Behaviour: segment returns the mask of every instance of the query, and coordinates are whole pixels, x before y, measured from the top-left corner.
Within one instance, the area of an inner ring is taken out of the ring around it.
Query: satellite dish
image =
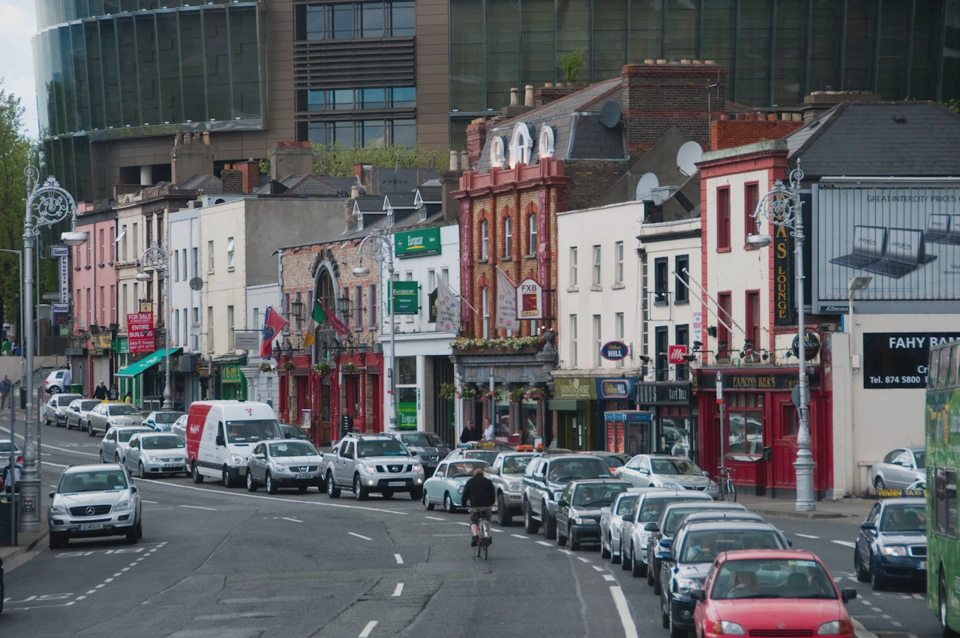
[[[189,285],[190,289],[196,291],[200,291],[203,286],[203,282],[202,278],[198,277],[190,278]]]
[[[703,151],[700,145],[693,141],[688,141],[681,146],[677,154],[677,166],[679,171],[688,178],[698,172],[696,164],[701,160]]]
[[[659,188],[659,181],[656,175],[652,173],[646,173],[639,180],[636,187],[636,201],[642,201],[649,198],[654,189]]]
[[[600,121],[606,128],[611,129],[615,128],[622,122],[622,112],[620,106],[617,102],[611,100],[606,103],[601,110]]]

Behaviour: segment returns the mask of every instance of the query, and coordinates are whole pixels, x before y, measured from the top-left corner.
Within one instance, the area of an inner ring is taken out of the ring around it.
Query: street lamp
[[[394,277],[394,267],[393,248],[391,240],[378,229],[375,229],[363,239],[358,247],[359,265],[351,270],[355,276],[364,277],[370,274],[370,268],[363,266],[363,249],[369,239],[378,242],[378,252],[372,257],[387,269],[388,278],[391,283]],[[391,360],[389,393],[392,398],[392,408],[389,418],[389,431],[396,431],[399,423],[398,408],[398,399],[396,391],[396,380],[398,372],[398,365],[396,353],[396,327],[391,313],[390,330],[390,338]],[[383,292],[382,269],[379,270],[380,288]],[[385,324],[383,311],[381,307],[381,325]]]
[[[798,316],[798,409],[799,423],[797,440],[798,450],[795,466],[797,492],[795,508],[797,512],[807,512],[816,510],[813,480],[815,463],[812,458],[808,411],[809,393],[807,386],[806,373],[804,287],[803,254],[804,235],[802,213],[801,185],[804,175],[798,160],[797,166],[788,174],[789,184],[776,179],[772,189],[761,198],[753,215],[755,220],[766,219],[772,226],[786,229],[794,240],[796,291],[796,301]],[[747,240],[748,245],[760,248],[772,244],[772,235],[751,234]]]
[[[167,276],[169,269],[169,252],[165,247],[161,247],[154,243],[141,254],[138,264],[140,270],[134,278],[139,281],[147,282],[152,280],[152,276],[148,271],[155,271],[164,281],[164,293],[166,297],[165,328],[166,343],[165,352],[165,384],[163,396],[162,410],[172,410],[171,361],[171,304],[172,300],[169,289],[169,280]]]
[[[55,177],[51,176],[41,184],[39,180],[39,170],[31,165],[24,169],[29,193],[26,200],[23,241],[23,280],[25,291],[21,303],[23,307],[25,374],[25,387],[28,398],[25,414],[23,468],[20,493],[19,531],[25,533],[39,531],[40,522],[39,513],[40,501],[39,448],[35,426],[32,415],[34,332],[34,309],[32,304],[34,279],[33,266],[33,252],[41,227],[54,225],[70,217],[71,230],[61,234],[61,240],[68,246],[81,246],[87,239],[86,233],[76,231],[77,207],[73,196],[61,186]]]

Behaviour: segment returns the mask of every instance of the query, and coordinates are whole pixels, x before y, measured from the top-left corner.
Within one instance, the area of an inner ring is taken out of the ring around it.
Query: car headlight
[[[147,454],[142,454],[140,459],[148,463],[152,463],[156,461],[155,460],[154,458]]]
[[[244,458],[237,454],[231,454],[231,462],[235,465],[245,464]]]
[[[131,502],[128,500],[125,500],[117,502],[112,510],[116,511],[123,511],[130,510],[132,506]]]
[[[360,464],[359,467],[360,471],[367,474],[374,474],[376,471],[374,467],[364,464]]]
[[[661,487],[669,489],[680,490],[685,489],[679,484],[674,482],[666,481],[661,484]]]
[[[888,546],[882,547],[880,551],[882,555],[891,556],[896,556],[901,557],[906,556],[906,547],[898,545]]]
[[[424,467],[420,464],[413,464],[412,469],[414,473],[422,472]]]
[[[720,627],[720,631],[717,633],[732,635],[744,635],[745,633],[742,626],[734,622],[721,620],[719,623]]]
[[[837,620],[821,624],[817,633],[819,635],[829,635],[854,634],[854,630],[851,623],[845,620]]]
[[[561,498],[562,494],[562,490],[558,490],[553,494],[553,498],[554,500],[558,500]]]
[[[675,586],[676,592],[682,594],[689,594],[691,591],[702,588],[702,582],[700,579],[692,578],[682,578],[678,577],[673,580]]]
[[[458,487],[458,492],[462,494],[464,490],[464,486],[462,485]]]
[[[50,505],[50,513],[57,515],[67,515],[67,511],[65,507],[61,505]]]

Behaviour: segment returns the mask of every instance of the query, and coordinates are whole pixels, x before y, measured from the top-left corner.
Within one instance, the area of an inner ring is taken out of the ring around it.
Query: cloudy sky
[[[27,131],[32,138],[37,136],[36,94],[33,67],[31,37],[36,29],[34,0],[0,0],[0,43],[0,76],[3,80],[3,89],[18,96],[26,110],[24,121]]]

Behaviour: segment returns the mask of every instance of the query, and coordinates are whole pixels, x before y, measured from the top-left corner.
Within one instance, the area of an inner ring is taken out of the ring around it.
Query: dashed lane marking
[[[404,564],[403,557],[399,554],[394,554],[397,564],[402,565]]]
[[[369,638],[374,628],[379,624],[378,621],[371,621],[367,623],[367,624],[357,638]]]
[[[371,541],[374,539],[352,532],[348,532],[348,534],[366,541]]]
[[[200,506],[190,505],[179,505],[179,507],[184,508],[195,509],[209,511],[219,511],[215,508],[212,508]]]
[[[795,533],[795,537],[796,536],[808,539],[817,539],[821,538],[819,536],[804,534],[799,533]]]
[[[426,519],[437,521],[445,521],[445,519],[439,517],[429,516],[425,516]]]
[[[597,566],[592,566],[592,567],[595,571],[603,573],[602,572],[605,570],[601,567]]]
[[[511,534],[511,536],[517,538],[527,540],[525,539],[529,539],[529,537],[527,536],[516,534]]]
[[[303,521],[295,518],[287,517],[281,517],[281,520],[285,520],[290,522],[299,523],[303,523]]]
[[[610,590],[624,630],[626,638],[637,638],[638,636],[636,628],[630,612],[629,606],[622,590],[619,586],[611,586]]]
[[[857,546],[854,542],[838,540],[832,540],[831,543],[850,548],[854,548]]]
[[[585,563],[589,563],[591,562],[590,560],[583,557],[577,557],[580,561]]]
[[[570,556],[574,556],[575,555],[572,551],[564,549],[558,549],[558,551],[565,554]]]
[[[536,541],[537,543],[543,546],[549,547],[553,547],[554,545],[551,543],[544,541]]]
[[[397,597],[401,596],[404,586],[404,582],[403,584],[402,582],[397,584],[394,591],[392,595],[392,597]]]
[[[610,582],[616,582],[615,577],[611,575],[607,574],[606,573],[603,577],[605,581]]]

